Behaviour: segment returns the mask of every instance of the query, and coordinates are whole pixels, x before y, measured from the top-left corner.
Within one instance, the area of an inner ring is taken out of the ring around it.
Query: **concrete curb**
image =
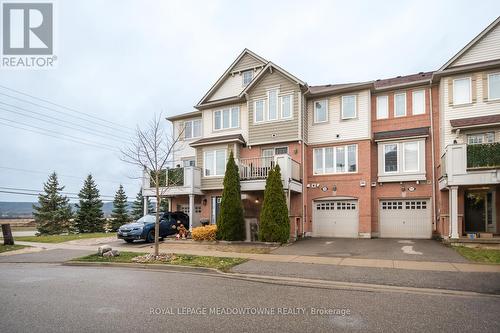
[[[163,264],[154,264],[132,263],[101,262],[92,262],[74,261],[70,260],[61,264],[64,266],[70,266],[103,267],[113,267],[130,268],[134,268],[156,270],[161,270],[183,272],[213,273],[220,274],[224,272],[214,268],[199,267],[179,265]]]

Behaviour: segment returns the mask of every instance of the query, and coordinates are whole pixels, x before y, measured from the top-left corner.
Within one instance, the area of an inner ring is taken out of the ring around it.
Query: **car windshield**
[[[155,223],[156,219],[156,217],[152,215],[146,215],[137,220],[137,223],[147,224],[148,223]]]

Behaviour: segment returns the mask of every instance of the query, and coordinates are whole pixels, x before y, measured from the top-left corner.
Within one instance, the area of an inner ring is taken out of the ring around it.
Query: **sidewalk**
[[[205,250],[196,249],[197,245],[188,245],[181,248],[176,248],[168,244],[160,244],[160,252],[165,252],[204,256],[227,257],[235,257],[264,262],[296,263],[303,264],[316,264],[334,266],[362,267],[428,271],[453,272],[479,272],[500,273],[500,265],[463,263],[416,261],[373,259],[345,258],[335,257],[307,256],[245,253]],[[64,243],[47,243],[17,242],[17,244],[43,248],[44,249],[61,249],[91,251],[96,251],[98,246],[76,245]],[[151,248],[137,247],[116,247],[112,247],[120,251],[139,252],[150,252]]]

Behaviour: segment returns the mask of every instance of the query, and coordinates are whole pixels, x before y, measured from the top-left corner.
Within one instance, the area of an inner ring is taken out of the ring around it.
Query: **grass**
[[[59,243],[73,240],[94,238],[105,237],[109,237],[115,235],[114,233],[86,233],[84,234],[75,234],[53,235],[29,236],[24,236],[14,237],[16,241],[37,242],[44,243]]]
[[[461,246],[454,246],[453,248],[460,254],[464,257],[472,261],[484,263],[500,264],[500,250],[493,249],[473,248]]]
[[[231,268],[248,260],[247,259],[239,258],[218,257],[175,254],[173,259],[166,261],[153,261],[148,263],[153,264],[158,264],[177,265],[197,267],[214,268],[223,271],[227,271]],[[145,253],[131,252],[120,252],[120,256],[114,257],[102,257],[95,254],[90,255],[74,259],[71,261],[94,262],[106,262],[129,263],[133,263],[132,259],[138,256],[145,255]]]
[[[19,245],[2,245],[4,244],[0,245],[0,253],[5,252],[17,250],[21,249],[26,247],[27,246]]]

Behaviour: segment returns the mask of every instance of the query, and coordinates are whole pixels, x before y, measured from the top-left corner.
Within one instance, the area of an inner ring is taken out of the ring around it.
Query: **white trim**
[[[184,128],[184,140],[190,140],[198,138],[201,138],[203,135],[203,126],[202,118],[196,118],[198,119],[194,119],[186,120],[182,123]],[[200,135],[198,136],[194,136],[194,123],[195,121],[199,121],[200,123]],[[188,137],[186,137],[186,123],[191,123],[191,135],[188,139]]]
[[[241,116],[241,111],[240,106],[231,106],[229,107],[223,108],[221,109],[213,110],[212,116],[213,120],[213,131],[221,131],[235,129],[240,128]],[[238,109],[238,122],[237,126],[233,127],[232,124],[232,110],[234,109]],[[226,127],[223,127],[224,122],[223,121],[223,111],[226,111],[226,109],[229,113],[229,127],[225,128]],[[220,122],[221,128],[217,129],[215,125],[215,114],[218,112],[222,113],[221,114]]]
[[[266,122],[266,99],[259,99],[254,101],[254,117],[253,119],[255,124]],[[256,114],[257,106],[256,108],[257,102],[261,102],[263,103],[262,108],[262,120],[257,121]]]
[[[353,174],[358,173],[359,164],[358,157],[358,144],[346,144],[348,145],[343,145],[323,147],[313,148],[313,175],[317,175],[319,176],[323,175],[348,174]],[[355,159],[356,167],[355,171],[348,171],[348,146],[356,146],[355,155]],[[344,171],[340,172],[336,171],[337,167],[337,161],[336,157],[337,153],[337,148],[344,148]],[[333,149],[333,172],[326,172],[326,149]],[[316,156],[314,151],[321,150],[322,158],[322,167],[321,165],[322,172],[317,174],[316,169]]]
[[[293,117],[293,102],[294,94],[292,93],[290,94],[284,94],[279,96],[278,98],[280,102],[280,119],[284,119],[282,120],[288,119],[292,119]],[[290,98],[290,115],[286,117],[283,116],[283,98],[286,97]]]
[[[418,141],[410,141],[408,142],[403,142],[402,145],[402,169],[404,173],[419,172],[420,170],[420,145]],[[406,167],[406,163],[405,146],[409,144],[416,144],[417,148],[417,162],[416,169],[414,170],[407,170]]]
[[[225,173],[225,169],[227,160],[227,149],[214,149],[212,150],[207,150],[203,151],[203,169],[202,171],[203,177],[208,178],[212,178],[223,177]],[[217,163],[217,151],[223,151],[224,153],[224,162],[225,160],[224,168],[224,172],[221,174],[217,174],[217,167],[216,169]],[[206,154],[210,152],[213,152],[213,164],[212,166],[215,174],[207,176],[206,173],[206,164],[207,166],[206,159]]]
[[[357,96],[356,94],[352,94],[350,95],[345,95],[341,96],[341,119],[344,120],[353,119],[357,118]],[[346,97],[354,97],[354,116],[350,117],[345,117],[344,114],[344,98],[348,98]]]
[[[463,77],[454,79],[452,80],[453,98],[453,106],[467,105],[472,103],[472,80],[471,76],[466,76],[468,77]],[[456,92],[455,89],[455,81],[463,80],[467,79],[469,82],[469,98],[467,102],[461,103],[455,103]]]
[[[388,119],[389,117],[389,99],[388,95],[378,95],[380,96],[376,96],[376,118],[377,120],[382,119]],[[386,103],[385,108],[386,106],[385,115],[386,116],[381,117],[379,113],[380,108],[379,105],[380,104],[379,101],[380,98],[385,98]]]
[[[426,89],[419,89],[417,90],[413,90],[412,93],[412,115],[422,115],[426,114]],[[423,112],[419,113],[415,113],[415,94],[421,92],[423,96]]]
[[[400,159],[399,150],[399,145],[400,144],[392,142],[394,143],[390,143],[382,144],[382,148],[383,162],[382,166],[383,168],[383,174],[394,174],[399,173],[399,163]],[[386,171],[386,161],[385,156],[386,154],[385,147],[389,145],[395,145],[396,147],[396,164],[397,170],[393,171]]]
[[[328,99],[323,99],[319,100],[313,101],[313,123],[316,124],[327,123],[329,120],[329,114]],[[325,102],[326,114],[326,119],[323,121],[317,121],[316,116],[316,106],[315,108],[317,102]]]
[[[403,93],[398,93],[394,94],[393,102],[394,106],[394,118],[403,117],[405,117],[407,114],[407,99],[406,92],[401,92]],[[396,98],[398,96],[402,96],[400,95],[404,95],[404,114],[400,115],[397,115],[396,112],[396,105],[397,107]]]
[[[491,94],[490,85],[490,76],[495,75],[496,75],[500,76],[500,72],[497,72],[493,73],[489,73],[487,76],[487,81],[488,99],[486,100],[491,101],[496,101],[500,100],[500,97],[492,99],[491,97],[490,99]],[[484,92],[483,93],[484,95]]]
[[[267,108],[267,120],[270,121],[275,121],[279,120],[280,107],[279,106],[279,98],[278,96],[279,92],[279,88],[273,88],[268,90],[267,91],[267,101],[268,99]],[[270,93],[272,92],[274,91],[276,96],[275,107],[275,112],[276,118],[271,119],[270,116],[270,104],[271,106],[270,99]]]

